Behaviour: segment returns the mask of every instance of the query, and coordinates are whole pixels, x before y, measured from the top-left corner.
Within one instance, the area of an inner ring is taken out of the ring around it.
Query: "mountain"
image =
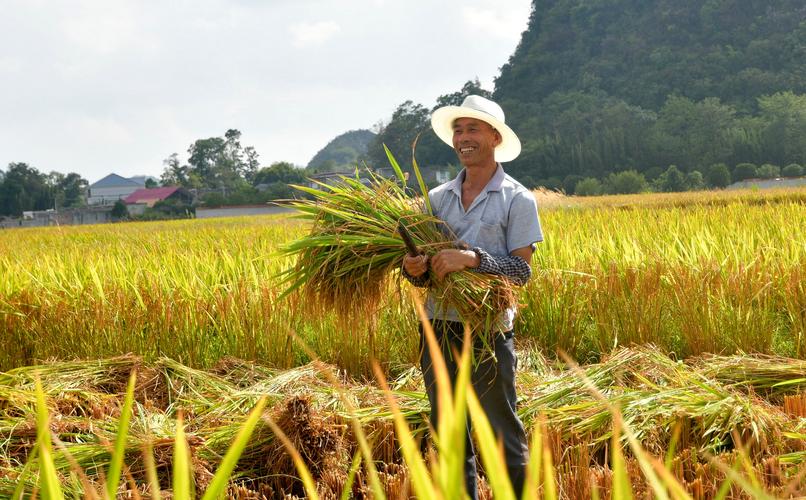
[[[674,164],[686,172],[697,170],[703,173],[722,162],[732,168],[739,163],[806,164],[806,3],[799,0],[533,0],[530,22],[517,48],[496,79],[494,97],[507,112],[507,120],[524,141],[523,155],[507,166],[509,171],[531,183],[560,187],[581,176],[604,178],[614,172],[630,169],[655,174]]]
[[[801,0],[581,0],[534,0],[528,28],[515,52],[496,80],[495,97],[526,102],[539,102],[554,92],[601,90],[630,104],[658,111],[669,95],[681,95],[696,101],[713,96],[744,111],[756,110],[756,96],[788,90],[806,93],[806,4]]]
[[[307,166],[308,169],[321,169],[330,170],[336,167],[343,166],[356,167],[359,157],[366,154],[368,146],[375,136],[370,130],[360,129],[347,132],[338,136],[332,140],[311,159]]]

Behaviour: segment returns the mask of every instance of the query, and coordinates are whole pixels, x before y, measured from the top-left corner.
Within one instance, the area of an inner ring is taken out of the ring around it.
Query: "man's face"
[[[500,133],[486,122],[473,118],[457,118],[453,124],[453,146],[462,165],[466,167],[485,166],[495,162],[494,151],[496,146],[500,144],[502,139]]]

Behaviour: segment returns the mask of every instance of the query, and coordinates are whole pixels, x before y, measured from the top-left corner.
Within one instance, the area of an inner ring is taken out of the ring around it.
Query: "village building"
[[[781,178],[767,179],[761,179],[755,178],[735,182],[725,188],[729,190],[736,189],[765,189],[774,188],[795,187],[806,186],[806,177]]]
[[[170,187],[148,188],[138,189],[123,199],[130,215],[142,215],[147,208],[153,208],[157,202],[169,200],[175,200],[181,204],[190,205],[193,201],[193,195],[185,189],[179,186],[168,186]]]
[[[125,198],[140,189],[145,188],[145,180],[141,182],[112,173],[89,186],[87,192],[87,205],[91,206],[98,205],[112,205],[117,201]]]

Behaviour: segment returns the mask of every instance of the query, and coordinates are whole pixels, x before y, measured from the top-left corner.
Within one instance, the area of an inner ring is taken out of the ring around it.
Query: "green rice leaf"
[[[409,478],[416,497],[424,499],[436,497],[436,491],[427,467],[409,427],[391,391],[379,365],[374,361],[373,366],[374,371],[392,411],[393,418],[397,437],[400,443],[402,455],[409,470]]]
[[[35,383],[37,406],[37,440],[39,452],[40,476],[40,487],[42,491],[42,497],[50,499],[60,499],[64,498],[59,479],[56,473],[55,465],[53,460],[52,451],[50,423],[49,414],[46,406],[44,392],[39,378],[37,375]]]
[[[191,469],[190,454],[187,441],[185,435],[182,415],[180,414],[177,421],[174,443],[172,482],[173,493],[175,498],[184,499],[192,498],[191,477]]]
[[[425,206],[428,214],[433,216],[433,212],[428,193],[428,189],[425,183],[417,162],[415,155],[415,150],[418,137],[419,139],[419,134],[418,134],[413,144],[412,149],[412,165],[421,193],[423,197]]]
[[[25,492],[26,480],[30,474],[33,467],[36,461],[38,452],[38,447],[34,447],[29,455],[26,463],[21,473],[17,478],[17,484],[11,497],[14,500],[21,500]]]
[[[116,437],[115,444],[110,462],[106,479],[106,484],[107,494],[110,499],[116,497],[125,455],[128,435],[129,425],[133,405],[136,376],[136,371],[132,370],[129,379],[125,396],[124,403],[119,421],[118,431]]]
[[[240,457],[247,445],[261,416],[266,404],[266,398],[264,395],[257,403],[226,453],[207,489],[201,500],[210,500],[222,498],[225,492],[233,471]]]
[[[482,460],[494,497],[501,500],[515,500],[516,497],[510,481],[508,472],[504,464],[503,450],[499,447],[486,415],[472,388],[468,386],[467,395],[469,412],[477,439]]]
[[[611,466],[613,473],[613,485],[612,498],[615,500],[632,500],[633,496],[627,472],[624,458],[621,447],[620,438],[620,431],[617,422],[614,426],[614,431],[611,440]]]
[[[398,178],[401,183],[405,185],[406,181],[405,176],[402,171],[398,163],[389,149],[385,144],[383,144],[384,150],[390,163]]]

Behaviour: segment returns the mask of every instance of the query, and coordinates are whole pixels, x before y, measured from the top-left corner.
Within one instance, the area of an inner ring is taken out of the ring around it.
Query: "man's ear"
[[[494,146],[496,146],[496,147],[502,143],[503,139],[503,138],[500,132],[496,129],[494,129],[495,135],[495,139]]]

